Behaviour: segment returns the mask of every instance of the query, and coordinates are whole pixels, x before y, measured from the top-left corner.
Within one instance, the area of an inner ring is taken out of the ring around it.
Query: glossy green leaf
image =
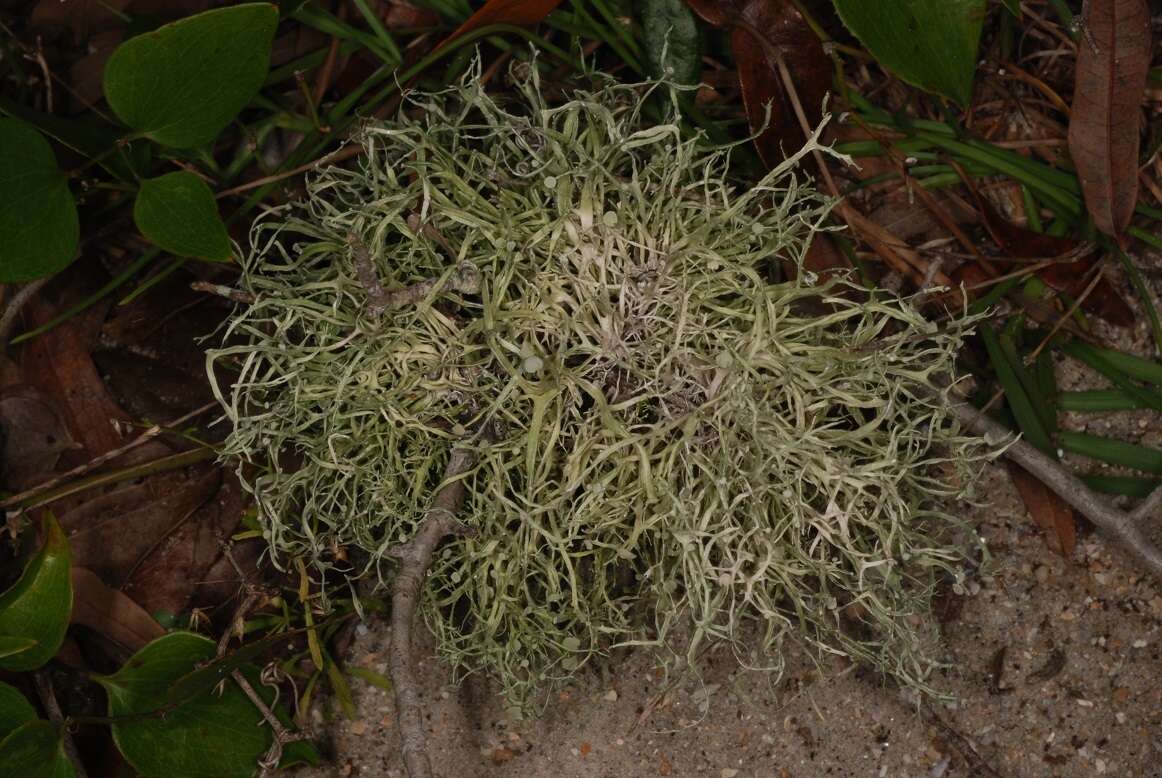
[[[53,274],[70,264],[77,254],[79,227],[76,206],[65,175],[59,167],[50,145],[38,131],[25,122],[15,119],[0,119],[0,283],[25,281]]]
[[[170,686],[201,663],[214,659],[217,650],[213,641],[194,633],[175,632],[156,639],[135,654],[115,675],[95,678],[107,691],[110,717],[127,717],[111,724],[115,742],[126,759],[146,778],[199,778],[210,775],[220,778],[248,778],[255,773],[257,762],[266,753],[272,736],[260,713],[234,682],[223,683],[221,694],[211,689],[175,707],[166,703]],[[310,760],[314,751],[306,742],[289,745],[284,762]]]
[[[23,724],[0,741],[0,762],[5,774],[22,778],[73,778],[75,771],[63,749],[63,744],[58,728],[50,722],[38,719]]]
[[[255,3],[213,10],[182,19],[126,41],[113,52],[104,70],[104,90],[107,101],[118,117],[133,129],[165,146],[188,148],[209,143],[256,95],[266,76],[279,11],[273,4]]]
[[[195,174],[185,171],[178,171],[143,181],[134,205],[134,221],[144,236],[166,251],[181,257],[196,257],[213,261],[228,261],[231,255],[231,246],[227,232],[219,214],[214,196],[206,183]]]
[[[834,4],[843,22],[880,62],[903,80],[967,106],[971,99],[980,35],[985,12],[986,0],[834,0]]]
[[[44,523],[46,543],[27,565],[20,579],[9,589],[0,595],[0,636],[36,641],[35,645],[21,652],[0,658],[0,668],[12,671],[33,670],[43,665],[54,656],[64,638],[72,607],[73,595],[70,574],[70,553],[67,541],[56,519],[49,514]]]
[[[22,725],[37,718],[36,711],[21,692],[6,683],[0,683],[0,740]]]
[[[641,6],[641,21],[644,37],[644,48],[651,76],[658,78],[667,78],[679,84],[696,84],[699,80],[701,72],[700,41],[698,28],[692,11],[684,0],[646,0]]]

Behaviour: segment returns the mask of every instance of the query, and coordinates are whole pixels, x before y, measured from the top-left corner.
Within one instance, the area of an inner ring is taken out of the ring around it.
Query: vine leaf
[[[109,715],[117,719],[111,726],[115,743],[132,766],[143,775],[173,778],[198,778],[209,775],[219,778],[252,778],[258,760],[266,753],[273,737],[258,710],[235,683],[225,682],[220,692],[210,689],[175,706],[169,702],[170,686],[202,663],[213,660],[217,652],[213,640],[190,632],[172,632],[153,641],[132,656],[116,674],[94,678],[107,690]],[[302,740],[286,746],[283,764],[316,760],[317,755],[310,744]],[[255,682],[256,691],[266,688]],[[250,665],[248,676],[256,674]]]
[[[207,11],[163,26],[126,41],[114,51],[105,67],[103,85],[107,102],[120,119],[135,130],[162,145],[178,148],[191,148],[209,143],[257,94],[267,73],[278,14],[276,6],[262,2]]]
[[[0,668],[11,671],[27,671],[41,667],[55,655],[64,638],[72,605],[73,593],[69,575],[70,553],[67,540],[56,519],[50,513],[44,520],[45,544],[28,564],[19,580],[0,596],[0,637],[34,641],[34,645],[24,650],[0,658]]]
[[[36,711],[23,695],[15,688],[5,683],[0,682],[0,740],[6,737],[13,731],[22,725],[37,718]]]
[[[61,734],[57,726],[45,720],[35,719],[16,728],[0,742],[0,765],[4,766],[5,774],[22,776],[20,778],[74,778],[75,770],[64,751]]]
[[[26,122],[16,119],[0,119],[0,283],[25,281],[53,274],[70,264],[76,256],[79,237],[79,223],[75,202],[70,192],[66,175],[60,170],[50,145],[40,133]]]
[[[143,181],[134,205],[134,221],[145,237],[163,249],[177,256],[196,257],[212,261],[226,261],[230,259],[232,251],[228,234],[219,214],[213,193],[202,179],[189,171],[177,171]]]
[[[1150,15],[1146,0],[1091,0],[1086,20],[1087,34],[1079,38],[1074,93],[1068,135],[1069,150],[1078,173],[1086,205],[1098,229],[1123,241],[1137,201],[1140,105],[1145,88],[1151,56]]]
[[[985,14],[985,0],[833,0],[842,21],[882,64],[903,80],[921,88],[947,97],[966,107],[971,100],[980,35]]]

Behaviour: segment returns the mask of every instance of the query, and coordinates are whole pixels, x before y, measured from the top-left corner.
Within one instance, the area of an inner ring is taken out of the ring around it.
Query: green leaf
[[[143,181],[134,205],[134,221],[144,236],[164,250],[181,257],[195,257],[215,261],[228,261],[231,256],[231,246],[226,229],[219,215],[213,194],[206,183],[195,174],[185,171],[178,171]]]
[[[32,706],[18,690],[8,684],[0,683],[0,740],[6,737],[13,731],[22,725],[37,718],[37,714]]]
[[[114,51],[104,69],[104,90],[107,101],[117,116],[132,128],[163,145],[179,148],[195,147],[212,141],[258,92],[268,71],[272,42],[278,19],[277,7],[263,2],[213,10],[182,19],[126,41]]]
[[[36,719],[18,727],[0,742],[0,761],[5,774],[25,778],[73,778],[75,771],[63,749],[63,745],[58,728],[47,721]]]
[[[834,4],[843,22],[883,65],[907,82],[949,98],[965,107],[971,101],[973,77],[976,69],[978,47],[985,10],[986,0],[834,0]]]
[[[37,645],[37,641],[33,639],[24,637],[4,636],[0,636],[0,658],[11,656],[23,652]]]
[[[216,654],[215,642],[194,633],[176,632],[160,637],[141,649],[114,675],[95,678],[107,691],[110,717],[127,717],[111,724],[115,742],[126,759],[145,777],[184,778],[248,778],[254,774],[258,760],[267,752],[272,736],[260,713],[235,683],[226,681],[220,693],[211,689],[175,707],[166,705],[170,685],[193,670],[196,664],[212,660]],[[296,749],[297,759],[310,759]]]
[[[84,117],[66,118],[34,110],[9,99],[0,96],[0,112],[24,121],[33,126],[43,134],[78,155],[82,161],[95,159],[100,166],[121,181],[135,184],[138,177],[137,171],[145,170],[149,162],[153,145],[144,139],[133,142],[123,141],[126,130],[113,127],[106,123]],[[113,148],[119,144],[122,148]]]
[[[40,133],[22,120],[0,118],[0,283],[25,281],[53,274],[70,264],[77,254],[79,227],[76,206],[68,187],[67,177],[60,169],[50,146]]]
[[[64,637],[72,607],[73,595],[70,574],[70,554],[67,540],[57,521],[49,514],[44,523],[46,541],[43,547],[27,565],[20,579],[9,589],[0,595],[0,636],[36,641],[35,645],[19,653],[0,658],[0,668],[12,671],[33,670],[43,665],[55,655]]]
[[[646,58],[649,66],[649,74],[656,78],[667,78],[679,84],[696,84],[699,80],[701,72],[700,41],[699,33],[693,13],[684,0],[646,0],[641,6],[641,22],[643,28]]]

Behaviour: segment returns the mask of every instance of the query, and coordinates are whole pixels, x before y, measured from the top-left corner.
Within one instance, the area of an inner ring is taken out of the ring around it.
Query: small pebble
[[[720,772],[720,778],[735,778],[739,773],[738,769],[730,768],[722,768]]]
[[[615,689],[611,689],[607,692],[606,692],[603,698],[605,701],[612,702],[616,702],[618,699],[618,693]]]

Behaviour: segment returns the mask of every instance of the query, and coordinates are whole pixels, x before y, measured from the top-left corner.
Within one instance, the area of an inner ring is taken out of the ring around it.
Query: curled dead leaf
[[[1098,229],[1122,240],[1137,202],[1140,106],[1144,94],[1151,56],[1150,12],[1146,0],[1089,0],[1085,34],[1079,40],[1071,118],[1068,135],[1069,150],[1077,170],[1086,204]]]

